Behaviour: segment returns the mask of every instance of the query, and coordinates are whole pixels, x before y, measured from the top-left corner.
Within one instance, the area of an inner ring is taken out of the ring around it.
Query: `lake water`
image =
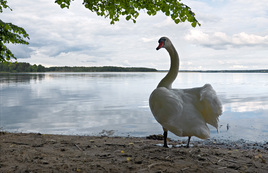
[[[49,134],[96,135],[141,136],[145,136],[155,134],[162,134],[162,128],[156,121],[150,111],[148,104],[148,98],[153,90],[166,73],[162,72],[146,73],[121,73],[52,73],[0,74],[0,126],[1,130],[13,132],[37,132]],[[223,105],[223,113],[220,117],[220,133],[217,134],[215,129],[211,126],[211,138],[235,140],[241,139],[260,142],[268,141],[268,73],[180,73],[173,86],[175,88],[187,88],[203,86],[206,83],[210,83],[216,91]],[[169,137],[176,139],[187,139],[177,137],[169,132]]]

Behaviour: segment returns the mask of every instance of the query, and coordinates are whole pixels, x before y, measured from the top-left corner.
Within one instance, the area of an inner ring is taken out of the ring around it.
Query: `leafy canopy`
[[[83,4],[86,8],[100,16],[111,19],[111,25],[118,21],[120,16],[125,16],[125,20],[132,20],[135,24],[140,10],[145,10],[148,15],[152,16],[156,15],[159,11],[163,12],[166,16],[170,16],[176,24],[187,21],[190,22],[193,27],[197,27],[197,23],[200,27],[200,23],[196,20],[194,12],[191,11],[191,8],[177,0],[83,0]],[[55,2],[60,5],[61,8],[69,8],[71,1],[75,0],[56,0]]]
[[[15,25],[11,23],[7,23],[3,22],[0,18],[0,63],[10,61],[12,57],[13,58],[16,59],[16,58],[12,52],[7,48],[5,44],[9,43],[16,44],[24,44],[28,45],[30,43],[23,39],[25,38],[29,39],[29,36],[25,30],[21,27]],[[0,13],[4,12],[3,11],[3,8],[7,8],[11,10],[12,12],[12,9],[7,5],[7,1],[5,0],[0,0]]]

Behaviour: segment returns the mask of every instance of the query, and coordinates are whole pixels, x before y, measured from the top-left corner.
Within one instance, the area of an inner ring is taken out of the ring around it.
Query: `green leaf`
[[[181,22],[180,19],[176,19],[173,21],[177,24]]]
[[[166,13],[166,16],[170,16],[170,11],[166,11],[165,15]]]
[[[196,27],[196,24],[198,23],[194,22],[190,25],[192,25],[192,27]]]
[[[60,4],[61,8],[65,8],[66,7],[65,4],[61,4],[61,6]]]
[[[130,20],[131,16],[132,15],[128,15],[126,18],[126,20]]]

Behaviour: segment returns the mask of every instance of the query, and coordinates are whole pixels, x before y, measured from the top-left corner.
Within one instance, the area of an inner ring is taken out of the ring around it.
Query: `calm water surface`
[[[148,99],[152,91],[157,85],[160,80],[164,77],[165,73],[156,72],[158,73],[45,73],[23,74],[0,74],[0,128],[6,131],[15,132],[36,132],[53,134],[92,135],[106,134],[109,132],[114,135],[125,136],[144,136],[162,133],[162,128],[156,121],[150,111],[148,104]],[[220,132],[218,135],[215,129],[211,126],[211,138],[235,140],[242,139],[261,142],[268,141],[268,73],[180,73],[177,79],[173,85],[174,88],[187,88],[203,86],[206,83],[210,83],[216,91],[223,105],[223,114],[220,118]],[[169,137],[176,139],[183,139],[171,134]]]

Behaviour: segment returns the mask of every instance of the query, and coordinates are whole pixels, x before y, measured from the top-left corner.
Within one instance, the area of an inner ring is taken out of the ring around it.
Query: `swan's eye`
[[[164,38],[160,38],[162,39],[159,39],[158,43],[163,42],[165,43],[166,39]]]
[[[165,43],[166,39],[164,38],[160,38],[158,41],[158,43],[163,42]]]

